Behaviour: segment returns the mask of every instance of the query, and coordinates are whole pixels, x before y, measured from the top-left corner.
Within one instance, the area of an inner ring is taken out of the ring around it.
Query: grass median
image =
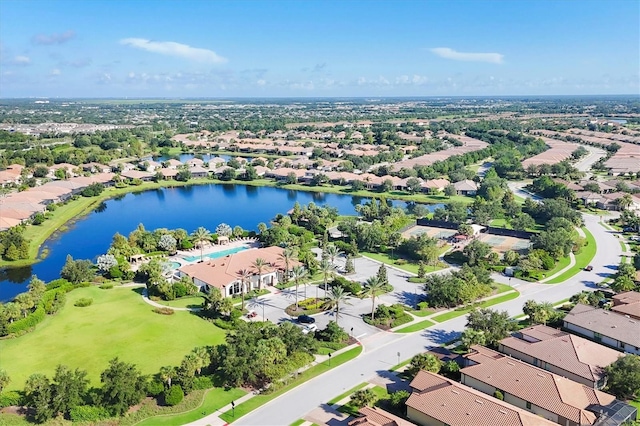
[[[597,249],[596,241],[593,235],[588,230],[585,226],[581,228],[585,234],[587,244],[583,247],[579,253],[575,254],[575,263],[574,267],[566,271],[553,279],[546,282],[548,284],[556,284],[561,283],[571,278],[581,271],[590,264],[595,256]]]
[[[234,412],[228,411],[219,417],[226,422],[231,423],[246,415],[256,409],[301,384],[319,375],[351,360],[357,357],[362,352],[363,348],[359,346],[331,358],[331,365],[326,361],[316,365],[302,372],[285,386],[272,393],[258,395],[236,406]]]
[[[424,320],[419,322],[410,325],[406,327],[396,330],[395,333],[410,333],[418,331],[420,331],[431,326],[435,324],[435,323],[429,320]]]
[[[431,318],[434,322],[440,323],[460,316],[465,315],[475,309],[480,308],[485,308],[517,298],[520,294],[517,290],[512,292],[508,293],[501,296],[486,300],[478,304],[475,304],[461,309],[459,308]]]

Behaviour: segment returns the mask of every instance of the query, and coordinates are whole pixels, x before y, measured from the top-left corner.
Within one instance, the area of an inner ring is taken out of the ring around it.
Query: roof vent
[[[515,366],[515,364],[509,361],[507,363],[512,366]]]
[[[499,410],[499,412],[506,415],[507,413],[507,412],[503,410]]]
[[[538,376],[543,378],[547,377],[546,376],[540,373],[537,373]]]
[[[451,392],[457,395],[459,394],[459,392],[455,390],[451,390]]]
[[[629,318],[631,317],[627,314],[628,315],[623,315],[626,317],[624,318]]]
[[[482,405],[484,402],[476,399],[475,402]]]

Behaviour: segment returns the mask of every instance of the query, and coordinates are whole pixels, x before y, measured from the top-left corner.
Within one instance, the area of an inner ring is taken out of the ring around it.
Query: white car
[[[318,328],[316,324],[307,324],[303,326],[303,331],[302,329],[303,334],[307,334],[311,332],[315,332]]]

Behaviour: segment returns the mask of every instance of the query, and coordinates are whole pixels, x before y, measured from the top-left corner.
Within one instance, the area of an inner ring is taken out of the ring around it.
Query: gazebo
[[[230,241],[228,236],[218,236],[218,240],[217,241],[219,245],[225,245],[229,243],[229,241]]]

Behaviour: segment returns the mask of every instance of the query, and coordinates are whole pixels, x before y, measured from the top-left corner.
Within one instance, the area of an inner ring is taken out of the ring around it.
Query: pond
[[[226,223],[233,227],[237,225],[248,230],[257,230],[257,225],[261,222],[267,223],[279,213],[287,213],[297,201],[301,206],[313,202],[319,205],[327,205],[337,208],[341,215],[355,215],[355,206],[369,200],[355,196],[289,190],[271,187],[261,187],[227,184],[211,184],[172,188],[166,188],[138,193],[131,193],[102,203],[96,210],[70,224],[67,230],[56,234],[45,242],[43,249],[48,251],[47,257],[41,262],[23,268],[6,268],[0,271],[0,301],[5,301],[24,291],[32,274],[46,281],[57,279],[68,254],[75,259],[89,259],[95,262],[96,257],[106,252],[116,231],[126,236],[141,223],[148,230],[159,228],[182,228],[191,233],[201,225],[213,232],[218,224]],[[395,206],[406,207],[406,202],[394,201]],[[428,205],[431,211],[440,205]]]

